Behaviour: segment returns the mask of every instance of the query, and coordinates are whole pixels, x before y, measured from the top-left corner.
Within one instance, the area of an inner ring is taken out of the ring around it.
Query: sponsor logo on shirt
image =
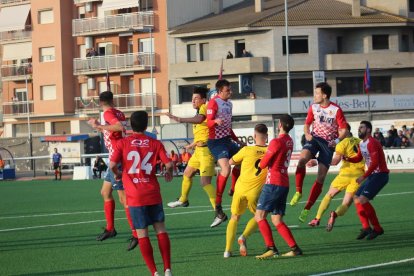
[[[135,139],[131,141],[131,145],[133,146],[142,147],[148,147],[149,145],[149,140],[147,139],[142,140],[140,139]]]

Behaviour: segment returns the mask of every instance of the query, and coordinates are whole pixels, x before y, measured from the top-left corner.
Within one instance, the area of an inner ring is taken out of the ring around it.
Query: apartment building
[[[414,108],[414,70],[414,1],[406,0],[387,1],[377,0],[288,0],[288,21],[289,63],[291,94],[291,112],[296,116],[302,117],[312,101],[314,82],[314,75],[329,82],[333,88],[333,99],[349,114],[367,112],[369,103],[371,112],[383,112],[390,111],[405,114]],[[170,84],[172,112],[180,116],[191,116],[191,107],[183,108],[191,100],[191,89],[195,85],[213,88],[221,67],[223,67],[223,77],[232,82],[234,105],[233,112],[236,120],[269,120],[280,114],[288,112],[287,89],[287,60],[284,0],[247,0],[222,9],[216,13],[177,27],[169,32],[169,49],[175,52],[169,54],[170,70]],[[370,98],[369,102],[363,88],[363,77],[368,62],[371,77]],[[234,58],[226,58],[229,50]],[[243,48],[250,53],[243,56]]]

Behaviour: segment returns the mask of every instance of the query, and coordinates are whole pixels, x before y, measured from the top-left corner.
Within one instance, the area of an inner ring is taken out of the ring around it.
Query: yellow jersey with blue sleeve
[[[361,139],[354,137],[345,137],[341,142],[336,145],[335,152],[344,156],[349,157],[355,157],[357,154],[358,150],[358,146],[361,140]],[[347,175],[359,175],[364,172],[365,167],[365,163],[363,159],[361,162],[356,163],[352,163],[344,160],[342,160],[342,165],[340,169],[340,174]]]
[[[208,139],[209,130],[207,126],[207,108],[206,104],[202,104],[197,111],[197,115],[201,115],[205,117],[204,121],[198,124],[193,124],[193,128],[194,142],[204,142],[206,143]]]

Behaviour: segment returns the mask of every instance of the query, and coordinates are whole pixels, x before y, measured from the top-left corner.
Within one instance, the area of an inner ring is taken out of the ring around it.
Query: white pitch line
[[[371,268],[375,268],[380,267],[392,265],[409,262],[413,262],[414,260],[414,258],[408,258],[410,259],[405,259],[397,261],[392,261],[390,262],[377,264],[359,267],[341,270],[323,273],[319,274],[314,274],[309,276],[319,276],[332,275],[337,274],[350,272],[367,269]]]

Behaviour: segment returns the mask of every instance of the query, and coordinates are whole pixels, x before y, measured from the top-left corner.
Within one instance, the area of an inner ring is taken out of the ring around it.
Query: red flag
[[[222,60],[219,73],[218,80],[222,80],[223,76],[223,58]]]
[[[364,89],[367,94],[369,93],[369,90],[371,86],[370,74],[369,65],[367,61],[366,65],[366,69],[364,73]]]
[[[111,91],[111,87],[110,80],[109,71],[107,67],[106,77],[107,89],[107,91]]]

